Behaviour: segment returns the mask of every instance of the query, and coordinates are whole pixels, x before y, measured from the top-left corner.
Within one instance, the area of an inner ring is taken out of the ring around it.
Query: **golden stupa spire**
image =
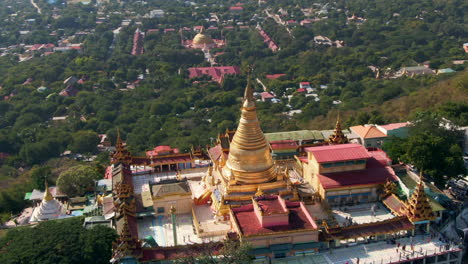
[[[229,154],[226,166],[230,171],[229,173],[233,176],[237,183],[253,184],[266,182],[270,181],[276,177],[276,172],[271,155],[269,146],[262,131],[257,117],[255,100],[253,96],[253,92],[249,78],[244,94],[244,99],[241,110],[241,116],[238,127],[230,144]]]
[[[48,185],[47,180],[45,180],[45,191],[43,199],[43,201],[50,201],[54,199],[52,194],[50,193]]]
[[[338,112],[338,115],[336,123],[334,132],[333,134],[329,136],[329,142],[332,144],[344,144],[349,142],[347,137],[346,137],[342,131],[340,121],[340,112]]]
[[[407,200],[406,205],[403,209],[403,213],[411,220],[409,221],[416,222],[426,220],[434,220],[436,217],[429,203],[428,197],[427,197],[424,189],[423,174],[421,169],[421,172],[419,182],[412,194],[410,198]]]

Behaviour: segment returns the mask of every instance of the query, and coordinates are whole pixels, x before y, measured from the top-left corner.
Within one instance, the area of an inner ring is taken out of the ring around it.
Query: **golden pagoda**
[[[198,48],[209,47],[213,46],[215,44],[213,40],[209,35],[205,33],[204,27],[202,27],[200,31],[194,38],[192,43],[194,47]]]
[[[229,153],[226,162],[217,162],[215,167],[209,173],[208,177],[205,181],[213,191],[212,200],[219,214],[225,214],[229,211],[227,205],[240,205],[246,202],[250,202],[253,196],[260,191],[267,195],[273,194],[287,196],[292,195],[292,190],[291,186],[287,184],[288,179],[287,170],[282,170],[273,162],[270,147],[262,131],[257,117],[255,100],[253,96],[253,91],[249,81],[245,90],[243,103],[241,109],[241,115],[238,127],[229,145]]]
[[[334,132],[332,135],[330,135],[328,140],[330,144],[345,144],[349,142],[348,138],[346,137],[342,131],[340,123],[340,116],[338,113],[338,116]]]
[[[427,196],[424,190],[424,185],[422,177],[422,171],[421,173],[419,182],[411,197],[407,201],[405,205],[402,209],[402,213],[407,216],[409,220],[413,223],[426,220],[433,220],[437,218],[431,207]]]

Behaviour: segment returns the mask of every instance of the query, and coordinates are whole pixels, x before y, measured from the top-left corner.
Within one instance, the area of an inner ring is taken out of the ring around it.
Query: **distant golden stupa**
[[[205,30],[203,26],[200,31],[194,38],[192,43],[194,48],[202,48],[207,47],[209,48],[215,45],[214,41],[213,40],[209,35],[205,33]]]

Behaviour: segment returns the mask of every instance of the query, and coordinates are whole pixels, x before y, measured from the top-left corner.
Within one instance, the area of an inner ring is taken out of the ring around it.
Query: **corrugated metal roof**
[[[321,132],[322,131],[314,130],[301,130],[299,131],[278,132],[270,133],[265,133],[265,136],[268,141],[273,141],[292,140],[324,140],[324,138]]]
[[[311,147],[305,148],[305,152],[311,152],[317,161],[317,162],[322,163],[341,161],[354,160],[363,159],[367,159],[371,157],[367,150],[361,145],[357,144],[344,144],[340,145],[331,145],[327,146]]]

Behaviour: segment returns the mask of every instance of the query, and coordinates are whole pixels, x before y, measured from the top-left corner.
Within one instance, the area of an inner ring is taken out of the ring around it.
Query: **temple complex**
[[[257,195],[278,195],[290,198],[293,198],[293,190],[286,170],[282,169],[273,161],[270,148],[260,127],[256,112],[256,106],[251,85],[248,83],[245,90],[243,104],[241,110],[241,117],[236,131],[229,145],[229,149],[227,155],[223,150],[223,146],[219,144],[208,151],[214,166],[209,172],[205,178],[206,188],[207,192],[211,191],[213,206],[218,214],[227,215],[229,207],[247,203],[251,203],[252,196]]]
[[[34,208],[34,210],[31,217],[30,222],[36,222],[48,220],[56,219],[65,214],[65,209],[63,205],[53,197],[46,182],[45,188],[45,192],[42,201],[38,207]]]
[[[106,213],[113,216],[113,221],[119,235],[114,247],[113,263],[164,263],[168,260],[201,254],[206,247],[211,248],[214,255],[221,253],[224,239],[232,239],[253,245],[252,254],[259,263],[272,263],[281,258],[299,256],[318,255],[336,259],[326,251],[376,243],[382,243],[411,238],[417,241],[433,254],[446,254],[441,248],[437,253],[437,244],[423,239],[430,230],[430,222],[437,220],[433,203],[426,191],[421,177],[412,190],[400,179],[385,152],[375,147],[368,148],[359,144],[350,144],[341,127],[339,117],[334,130],[317,141],[309,138],[318,133],[306,131],[298,131],[280,135],[274,134],[273,138],[283,140],[282,136],[304,138],[304,143],[286,138],[296,149],[296,155],[279,158],[272,155],[273,145],[282,142],[267,140],[260,126],[256,111],[256,105],[251,85],[248,81],[244,94],[238,126],[235,131],[228,130],[220,135],[205,152],[198,147],[189,153],[180,153],[178,149],[159,145],[142,157],[132,156],[118,134],[115,151],[112,158],[112,166],[108,168],[107,178],[112,179],[113,193],[113,214],[106,209]],[[359,261],[347,259],[339,263],[358,263]],[[406,202],[402,190],[410,193]],[[418,256],[404,255],[409,258],[422,258]],[[396,247],[379,245],[384,249]]]

